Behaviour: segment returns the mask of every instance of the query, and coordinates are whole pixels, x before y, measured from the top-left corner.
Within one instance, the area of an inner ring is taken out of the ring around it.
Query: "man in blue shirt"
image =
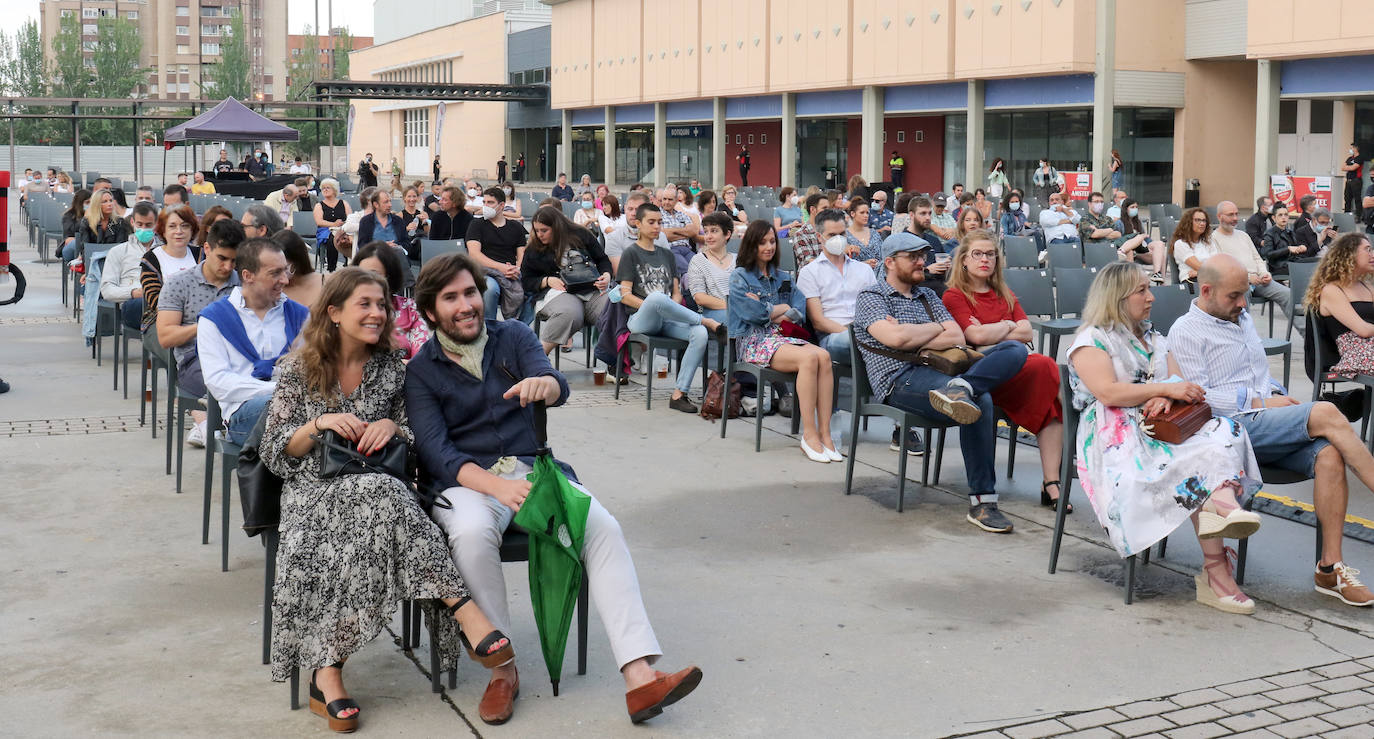
[[[559,173],[556,184],[551,192],[551,196],[560,200],[568,202],[572,201],[574,197],[573,189],[568,185],[566,173]]]
[[[519,321],[483,321],[485,270],[466,254],[449,254],[426,263],[415,285],[416,304],[433,334],[408,365],[406,384],[407,405],[422,468],[443,490],[451,508],[434,507],[433,516],[446,534],[455,561],[478,605],[504,633],[512,633],[499,551],[501,539],[532,487],[525,477],[531,472],[537,446],[529,404],[541,401],[552,407],[564,403],[569,393],[567,382],[550,364],[535,334]],[[595,498],[591,499],[582,554],[591,590],[627,688],[627,708],[633,723],[645,721],[694,690],[703,673],[694,666],[669,674],[651,669],[661,652],[643,604],[631,556],[618,523]],[[511,717],[520,681],[513,661],[495,668],[478,709],[483,722],[502,724]],[[587,494],[568,466],[560,463],[574,485]]]

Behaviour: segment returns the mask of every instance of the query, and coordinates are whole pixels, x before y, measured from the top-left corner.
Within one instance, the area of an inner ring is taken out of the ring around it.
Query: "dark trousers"
[[[1344,187],[1344,212],[1354,214],[1357,221],[1361,220],[1362,211],[1361,202],[1360,181],[1356,180],[1346,179]]]
[[[960,445],[966,471],[967,484],[973,494],[995,494],[995,459],[996,421],[990,392],[1016,375],[1024,366],[1028,353],[1027,345],[1014,341],[1003,341],[984,353],[984,357],[959,377],[969,384],[975,393],[972,399],[983,411],[978,421],[960,427]],[[928,367],[911,365],[899,373],[886,401],[892,405],[935,419],[946,418],[929,403],[929,391],[944,387],[952,378]]]
[[[904,190],[904,171],[899,169],[891,172],[891,178],[894,190],[899,191]]]
[[[745,166],[740,166],[739,170],[742,184],[742,186],[748,186],[748,176],[749,168]]]
[[[145,301],[141,298],[132,298],[123,302],[121,306],[121,319],[124,326],[133,332],[137,333],[141,331],[141,325],[142,315],[144,311]]]

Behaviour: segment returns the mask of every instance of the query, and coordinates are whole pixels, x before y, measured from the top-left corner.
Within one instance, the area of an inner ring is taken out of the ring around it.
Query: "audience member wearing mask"
[[[822,254],[808,263],[798,274],[797,287],[805,300],[807,316],[820,335],[820,345],[829,352],[833,360],[846,365],[850,364],[850,345],[847,327],[852,322],[858,293],[877,281],[874,269],[867,264],[846,255],[849,246],[844,212],[837,208],[826,208],[815,215],[815,226],[822,244]]]
[[[142,260],[144,253],[161,244],[154,231],[158,216],[158,210],[150,203],[136,203],[131,213],[130,221],[133,232],[128,241],[111,248],[107,254],[100,284],[100,295],[104,300],[121,304],[121,319],[126,327],[134,331],[140,331],[144,308],[143,291],[141,286]]]
[[[506,319],[521,317],[524,307],[524,293],[521,282],[520,268],[528,239],[528,232],[520,223],[506,218],[502,208],[505,195],[501,188],[488,188],[482,195],[481,218],[472,222],[466,234],[466,242],[469,254],[485,269],[489,280],[484,296],[487,320],[497,320],[498,311]]]
[[[802,211],[800,207],[801,197],[793,187],[783,187],[779,193],[780,205],[775,207],[772,220],[779,238],[788,238],[792,230],[801,226],[803,221]]]
[[[1321,250],[1330,245],[1337,236],[1336,229],[1333,225],[1331,213],[1325,209],[1314,209],[1309,219],[1300,223],[1294,230],[1294,235],[1297,241],[1307,247],[1307,255],[1314,257],[1320,256]]]
[[[1256,199],[1256,210],[1245,222],[1245,231],[1257,249],[1262,245],[1263,236],[1269,225],[1269,219],[1273,205],[1273,200],[1265,195]]]

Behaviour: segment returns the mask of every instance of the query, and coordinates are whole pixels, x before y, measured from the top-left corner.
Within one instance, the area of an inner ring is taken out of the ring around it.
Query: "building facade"
[[[289,72],[290,64],[298,59],[307,51],[309,39],[314,38],[320,58],[320,71],[321,79],[338,79],[335,69],[336,54],[341,55],[373,45],[373,37],[365,36],[350,36],[351,43],[346,48],[339,37],[344,28],[334,28],[329,35],[315,37],[299,34],[289,34],[287,38],[288,62],[288,71],[287,90],[293,85],[295,80],[290,79]]]
[[[387,172],[393,158],[409,179],[432,179],[432,160],[438,155],[444,176],[474,176],[486,182],[496,179],[498,157],[506,156],[510,176],[519,153],[526,153],[529,180],[537,178],[539,152],[547,150],[548,169],[552,169],[561,131],[561,116],[546,104],[458,101],[439,102],[431,100],[357,100],[349,154],[354,164],[369,151]],[[356,80],[481,84],[536,83],[548,78],[550,33],[545,13],[528,14],[514,11],[486,14],[377,44],[350,53],[350,78]]]
[[[1002,157],[1013,184],[1027,186],[1037,162],[1046,158],[1062,171],[1091,170],[1096,188],[1108,181],[1112,149],[1125,161],[1124,190],[1145,202],[1182,202],[1190,180],[1198,179],[1201,201],[1250,201],[1287,164],[1298,174],[1333,174],[1345,156],[1345,143],[1374,135],[1374,118],[1363,115],[1374,69],[1374,3],[1351,0],[1162,0],[1147,2],[1088,0],[686,0],[662,5],[636,0],[544,0],[552,9],[551,102],[561,113],[564,140],[558,169],[622,184],[695,178],[718,186],[742,181],[736,158],[747,147],[752,161],[749,183],[771,185],[842,184],[850,174],[886,182],[893,150],[904,156],[907,186],[928,192],[963,182],[971,188],[985,184],[990,162]]]
[[[202,81],[208,79],[208,67],[219,60],[224,30],[229,24],[231,11],[237,9],[242,13],[247,38],[253,88],[262,100],[285,100],[287,93],[286,76],[287,54],[287,3],[274,0],[40,0],[40,23],[45,49],[52,55],[52,41],[59,31],[61,17],[75,16],[82,25],[82,40],[93,45],[97,37],[97,22],[103,17],[125,18],[137,24],[143,43],[140,62],[150,70],[147,84],[136,92],[151,98],[176,99],[199,99],[213,96],[212,91],[202,90]]]

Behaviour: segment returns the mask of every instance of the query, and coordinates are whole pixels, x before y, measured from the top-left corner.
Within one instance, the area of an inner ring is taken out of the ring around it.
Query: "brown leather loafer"
[[[504,678],[492,680],[488,685],[479,704],[479,716],[486,724],[499,725],[508,721],[513,714],[514,706],[514,700],[518,697],[519,687],[519,681],[518,676],[513,684]]]
[[[693,691],[702,679],[702,671],[694,665],[675,673],[656,672],[656,680],[627,692],[626,697],[627,707],[632,723],[638,724],[662,713],[664,708],[678,701]]]

